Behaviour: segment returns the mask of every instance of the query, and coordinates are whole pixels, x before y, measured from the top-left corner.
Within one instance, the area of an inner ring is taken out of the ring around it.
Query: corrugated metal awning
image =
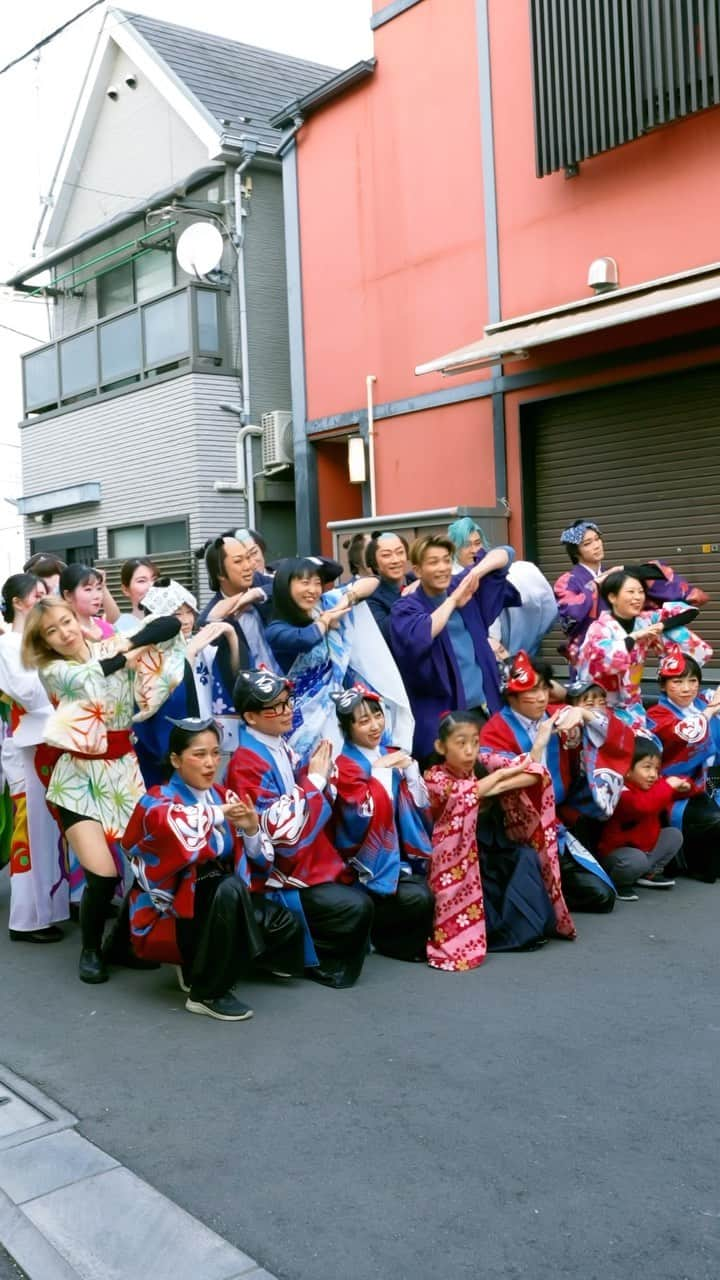
[[[511,319],[486,327],[482,339],[416,367],[416,375],[438,372],[448,375],[461,373],[495,364],[507,359],[526,359],[530,350],[593,332],[720,300],[720,262],[697,270],[589,298],[548,311]]]

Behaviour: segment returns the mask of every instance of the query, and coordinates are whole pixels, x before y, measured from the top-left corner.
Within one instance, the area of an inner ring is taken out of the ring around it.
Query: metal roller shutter
[[[523,417],[523,454],[528,550],[552,583],[570,564],[558,537],[562,529],[583,515],[596,520],[603,532],[607,566],[660,557],[712,596],[695,625],[716,651],[712,666],[720,666],[720,369],[711,367],[557,399],[527,408]],[[545,641],[544,656],[557,659],[558,631]]]

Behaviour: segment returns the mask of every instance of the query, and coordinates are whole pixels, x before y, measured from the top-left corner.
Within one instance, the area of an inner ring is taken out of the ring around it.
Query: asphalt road
[[[543,1280],[717,1280],[720,1275],[720,1181],[718,1177],[718,1061],[719,1057],[718,940],[720,889],[682,881],[669,893],[645,891],[639,903],[617,905],[612,917],[579,917],[579,941],[551,943],[540,953],[492,956],[478,972],[451,975],[371,956],[358,987],[338,994],[303,982],[290,989],[263,982],[244,988],[257,1014],[248,1024],[224,1025],[187,1014],[168,968],[149,975],[117,971],[106,987],[86,988],[75,978],[78,944],[74,927],[65,942],[47,949],[9,942],[4,925],[0,937],[0,1060],[81,1117],[80,1131],[285,1280],[458,1280],[465,1277]],[[0,876],[0,919],[5,922],[7,886]]]

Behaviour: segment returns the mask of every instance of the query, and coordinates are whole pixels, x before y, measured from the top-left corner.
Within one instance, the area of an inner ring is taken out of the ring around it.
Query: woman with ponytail
[[[11,798],[13,813],[10,847],[10,938],[14,941],[49,943],[62,940],[63,934],[57,923],[69,916],[69,891],[64,842],[47,808],[44,792],[35,769],[35,750],[43,740],[45,725],[52,708],[37,673],[26,670],[21,663],[21,647],[25,621],[36,602],[44,593],[44,586],[33,574],[19,573],[8,578],[2,587],[2,613],[10,629],[0,637],[0,688],[3,698],[9,705],[9,731],[2,744],[1,761]]]
[[[152,715],[184,677],[184,644],[177,641],[181,623],[175,618],[151,618],[131,637],[118,635],[100,642],[88,641],[72,608],[62,599],[49,596],[35,604],[27,617],[21,654],[27,668],[35,668],[55,709],[47,721],[44,738],[49,750],[47,802],[53,805],[62,829],[85,872],[86,884],[80,907],[82,942],[79,975],[83,982],[100,983],[108,979],[106,961],[147,968],[131,958],[127,912],[124,905],[110,945],[103,948],[103,932],[110,905],[124,867],[119,843],[135,805],[145,791],[129,732],[133,721]]]

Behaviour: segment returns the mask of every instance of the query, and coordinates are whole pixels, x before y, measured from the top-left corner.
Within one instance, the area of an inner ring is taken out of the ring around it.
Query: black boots
[[[103,983],[108,980],[108,974],[101,952],[104,927],[118,880],[117,876],[101,876],[86,870],[86,884],[80,904],[80,920],[82,939],[82,948],[79,965],[79,976],[81,981],[93,984]]]

